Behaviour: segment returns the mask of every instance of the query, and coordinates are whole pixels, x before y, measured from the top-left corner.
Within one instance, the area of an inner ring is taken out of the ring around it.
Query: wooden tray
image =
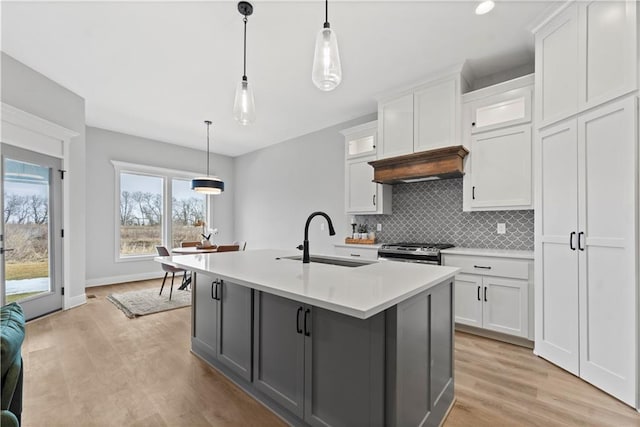
[[[345,243],[348,244],[362,244],[369,245],[374,244],[376,243],[376,239],[356,239],[348,237],[346,238],[345,239]]]

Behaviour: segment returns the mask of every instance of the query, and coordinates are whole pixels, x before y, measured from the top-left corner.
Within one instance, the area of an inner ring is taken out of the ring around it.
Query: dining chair
[[[181,268],[176,267],[165,263],[161,263],[162,268],[165,273],[159,295],[161,295],[169,272],[173,273],[172,274],[170,293],[169,301],[171,300],[175,275],[175,273],[183,273],[182,283],[181,287],[185,284],[186,280],[186,270]],[[170,254],[166,247],[162,246],[155,246],[159,256],[170,256]]]
[[[239,249],[239,245],[235,244],[231,244],[233,245],[219,245],[217,248],[217,252],[225,252],[238,251]]]
[[[245,241],[235,241],[231,244],[234,245],[238,245],[239,247],[239,251],[243,251],[246,250],[246,246],[247,242]]]
[[[201,243],[198,241],[185,241],[181,242],[181,248],[190,247],[195,247],[199,245]]]

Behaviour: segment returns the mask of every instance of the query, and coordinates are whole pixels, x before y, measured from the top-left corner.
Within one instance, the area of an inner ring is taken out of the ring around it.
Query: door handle
[[[583,241],[582,237],[584,237],[585,232],[579,232],[578,235],[578,248],[580,251],[584,251],[585,249],[584,244],[583,246]]]
[[[474,265],[474,268],[481,269],[485,269],[489,270],[493,267],[489,266],[484,266]]]
[[[376,195],[374,194],[372,198],[373,202],[373,206],[376,206]]]
[[[353,257],[359,257],[362,255],[358,254],[350,253],[350,256]]]
[[[478,286],[477,289],[477,300],[480,301],[481,301],[481,297],[480,294],[481,290],[481,286]]]
[[[475,186],[473,186],[472,189],[472,200],[475,200]]]
[[[576,234],[576,232],[574,231],[570,233],[570,240],[569,238],[570,249],[575,251],[576,249],[576,248],[573,243],[574,242],[574,238]]]
[[[296,331],[298,334],[302,334],[303,332],[302,328],[300,326],[300,314],[302,313],[303,309],[303,307],[301,306],[297,309],[296,318]]]
[[[304,335],[306,336],[310,336],[310,332],[308,328],[308,315],[309,315],[311,310],[310,309],[306,309],[304,315]]]
[[[489,301],[487,299],[487,288],[485,285],[484,290],[484,300],[485,302]]]
[[[218,301],[221,301],[221,296],[222,290],[221,286],[222,284],[222,280],[221,280],[217,283],[216,290],[216,296]]]
[[[214,288],[217,289],[216,285],[216,281],[212,281],[211,286],[211,298],[215,300],[216,300],[216,297],[214,292]]]

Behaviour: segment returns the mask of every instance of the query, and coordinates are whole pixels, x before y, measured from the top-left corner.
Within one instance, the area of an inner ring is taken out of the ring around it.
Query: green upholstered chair
[[[25,318],[21,307],[16,303],[11,303],[0,308],[1,315],[0,326],[1,341],[0,345],[1,397],[1,411],[0,426],[5,427],[20,426],[22,407],[22,395],[23,373],[21,351],[21,347],[24,340],[25,330]]]

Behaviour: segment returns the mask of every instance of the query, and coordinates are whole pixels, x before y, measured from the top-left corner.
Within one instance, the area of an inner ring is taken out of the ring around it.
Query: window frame
[[[162,230],[162,244],[170,250],[172,239],[172,179],[190,180],[200,175],[191,172],[147,165],[111,160],[111,162],[114,167],[115,177],[114,230],[114,258],[116,263],[147,261],[152,260],[159,255],[155,254],[145,255],[136,255],[122,256],[120,253],[120,245],[121,241],[120,228],[121,174],[125,173],[150,176],[163,179],[162,192],[163,201],[162,206],[163,210],[161,230]],[[204,195],[205,199],[205,209],[204,216],[205,220],[209,225],[210,221],[209,213],[211,212],[211,199],[208,195]]]

